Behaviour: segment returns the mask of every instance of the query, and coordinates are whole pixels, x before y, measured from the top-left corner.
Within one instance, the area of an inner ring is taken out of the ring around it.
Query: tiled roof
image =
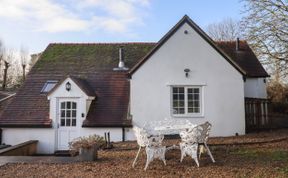
[[[118,51],[121,46],[124,50],[125,65],[131,69],[134,66],[157,44],[155,43],[97,43],[93,44],[50,44],[44,52],[39,60],[31,70],[24,83],[11,102],[6,108],[0,118],[0,127],[51,127],[51,120],[49,117],[49,103],[47,99],[47,95],[40,92],[46,81],[51,80],[63,81],[69,74],[79,86],[90,95],[96,94],[97,99],[93,100],[88,115],[82,126],[91,127],[115,127],[128,126],[132,123],[126,121],[129,101],[130,84],[127,78],[127,71],[113,71],[113,68],[117,67],[118,63]],[[248,77],[262,77],[267,76],[267,74],[247,44],[243,40],[240,44],[240,51],[235,51],[235,42],[216,42],[217,45],[239,66],[246,71]]]
[[[231,57],[231,59],[235,61],[246,73],[246,77],[269,77],[269,76],[257,58],[252,50],[249,46],[246,41],[239,41],[239,50],[236,50],[236,41],[218,41],[220,42],[216,42],[216,43],[227,55]]]
[[[95,92],[97,97],[92,103],[86,120],[83,124],[86,126],[123,126],[129,124],[125,122],[129,100],[129,83],[126,72],[117,71],[113,71],[113,68],[118,66],[118,49],[122,46],[125,53],[125,65],[130,68],[150,50],[156,44],[152,43],[120,43],[106,44],[97,43],[93,44],[50,44],[44,52],[39,60],[32,69],[28,75],[24,83],[3,113],[0,118],[0,127],[51,127],[51,122],[49,115],[49,103],[47,99],[47,94],[40,93],[43,86],[47,80],[56,80],[61,81],[69,75],[86,81]]]

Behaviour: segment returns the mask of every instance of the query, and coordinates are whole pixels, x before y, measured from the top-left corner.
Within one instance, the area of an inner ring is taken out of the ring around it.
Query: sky
[[[212,23],[216,23],[226,18],[241,19],[241,14],[242,4],[237,0],[0,0],[0,38],[4,43],[6,47],[18,50],[22,47],[29,50],[29,53],[37,53],[43,51],[49,43],[60,43],[75,42],[79,43],[114,42],[157,42],[162,37],[186,14],[203,29]]]

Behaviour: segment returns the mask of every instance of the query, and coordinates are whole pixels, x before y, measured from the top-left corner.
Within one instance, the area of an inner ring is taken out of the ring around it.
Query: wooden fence
[[[245,98],[245,111],[246,129],[246,133],[250,132],[257,131],[265,129],[270,129],[272,125],[271,124],[271,118],[269,117],[268,108],[269,101],[268,99],[250,98]]]

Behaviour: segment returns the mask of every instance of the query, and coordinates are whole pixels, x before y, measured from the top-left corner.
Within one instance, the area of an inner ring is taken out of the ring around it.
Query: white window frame
[[[176,117],[204,117],[204,104],[203,99],[204,101],[204,94],[203,96],[204,91],[204,87],[199,85],[171,85],[170,96],[171,100],[170,104],[171,112],[171,116]],[[176,87],[183,87],[184,89],[184,110],[185,110],[184,114],[174,114],[173,109],[173,88]],[[198,88],[199,90],[199,106],[200,112],[198,113],[188,113],[188,96],[187,92],[189,88]]]

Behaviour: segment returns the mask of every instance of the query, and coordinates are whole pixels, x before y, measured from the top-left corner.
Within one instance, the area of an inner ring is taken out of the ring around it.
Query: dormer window
[[[46,82],[43,87],[41,91],[41,93],[47,93],[53,89],[56,85],[58,82],[57,80],[50,80],[46,81]]]

